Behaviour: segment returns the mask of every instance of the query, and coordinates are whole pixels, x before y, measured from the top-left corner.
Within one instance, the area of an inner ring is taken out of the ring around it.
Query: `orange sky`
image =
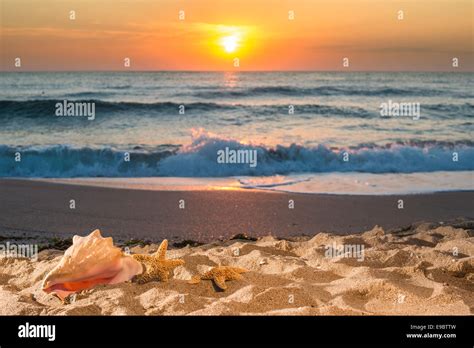
[[[293,70],[343,70],[342,57],[349,57],[349,70],[379,70],[452,71],[452,57],[459,57],[459,71],[474,71],[473,14],[473,0],[414,0],[404,1],[382,0],[152,0],[1,0],[1,71],[20,70],[14,67],[15,58],[20,56],[23,70]],[[229,36],[238,41],[235,51],[227,52],[221,40]],[[131,68],[124,67],[124,57],[131,58]],[[398,10],[404,10],[404,20],[397,20]],[[288,20],[288,11],[295,11],[295,20]],[[69,20],[70,10],[75,10],[76,20]],[[185,20],[179,20],[179,10],[185,10]],[[233,67],[234,58],[239,58],[240,68]]]

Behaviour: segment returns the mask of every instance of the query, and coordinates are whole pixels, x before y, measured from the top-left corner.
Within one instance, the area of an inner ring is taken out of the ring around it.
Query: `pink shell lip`
[[[59,277],[55,280],[49,280],[47,276],[43,282],[42,290],[48,293],[53,292],[62,300],[70,294],[94,287],[94,286],[104,284],[114,284],[130,280],[137,274],[142,272],[142,265],[132,258],[128,258],[122,259],[121,267],[117,268],[112,271],[107,271],[101,272],[84,277],[71,278],[63,277]]]
[[[91,288],[97,285],[104,284],[110,284],[122,270],[119,270],[115,272],[111,272],[100,274],[101,273],[88,277],[80,278],[68,280],[64,279],[64,280],[59,279],[56,281],[48,281],[46,278],[43,283],[42,290],[47,293],[53,293],[63,300],[69,295],[83,290]]]
[[[110,272],[99,273],[86,277],[82,277],[67,279],[62,279],[60,278],[56,280],[51,281],[46,278],[43,283],[43,290],[47,292],[52,291],[48,289],[56,288],[60,288],[62,284],[76,284],[89,282],[93,282],[97,280],[107,280],[107,279],[111,280],[117,276],[122,270],[116,270],[118,271]]]

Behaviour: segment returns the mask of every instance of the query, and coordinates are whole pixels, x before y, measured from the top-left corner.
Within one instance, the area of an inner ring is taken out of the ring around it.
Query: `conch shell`
[[[42,290],[48,293],[53,293],[63,300],[71,294],[82,290],[91,288],[99,284],[114,284],[124,282],[130,280],[135,276],[143,272],[142,264],[130,256],[124,255],[120,249],[113,245],[113,241],[111,237],[105,238],[101,236],[100,230],[96,229],[87,236],[83,237],[75,235],[73,238],[73,243],[66,251],[59,264],[47,274],[43,281]]]

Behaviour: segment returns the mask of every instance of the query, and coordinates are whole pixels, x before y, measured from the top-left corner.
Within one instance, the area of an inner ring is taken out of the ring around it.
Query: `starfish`
[[[135,276],[132,280],[140,284],[155,280],[164,281],[164,282],[168,281],[169,276],[169,272],[173,270],[174,268],[184,264],[184,260],[180,259],[166,259],[166,253],[168,245],[168,241],[165,239],[160,245],[156,253],[151,255],[142,254],[138,254],[132,255],[134,259],[141,263],[144,271],[140,274]]]
[[[222,290],[226,290],[227,286],[225,282],[228,280],[238,280],[242,279],[241,273],[248,272],[248,270],[242,268],[227,266],[219,266],[213,268],[201,276],[197,275],[191,278],[191,280],[187,283],[191,284],[195,284],[199,283],[201,279],[204,280],[213,280],[217,287],[218,287]]]

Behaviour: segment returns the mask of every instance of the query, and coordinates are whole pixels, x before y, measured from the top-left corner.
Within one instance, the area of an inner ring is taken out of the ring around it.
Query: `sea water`
[[[45,178],[80,178],[103,183],[112,177],[123,186],[141,180],[154,187],[167,186],[167,177],[177,186],[189,184],[186,178],[195,178],[191,187],[224,186],[305,192],[380,194],[474,189],[474,88],[474,73],[256,72],[48,72],[22,73],[0,73],[0,177]],[[256,165],[218,161],[218,153],[229,149],[256,153]],[[56,106],[77,103],[95,108],[94,117],[58,117]]]

